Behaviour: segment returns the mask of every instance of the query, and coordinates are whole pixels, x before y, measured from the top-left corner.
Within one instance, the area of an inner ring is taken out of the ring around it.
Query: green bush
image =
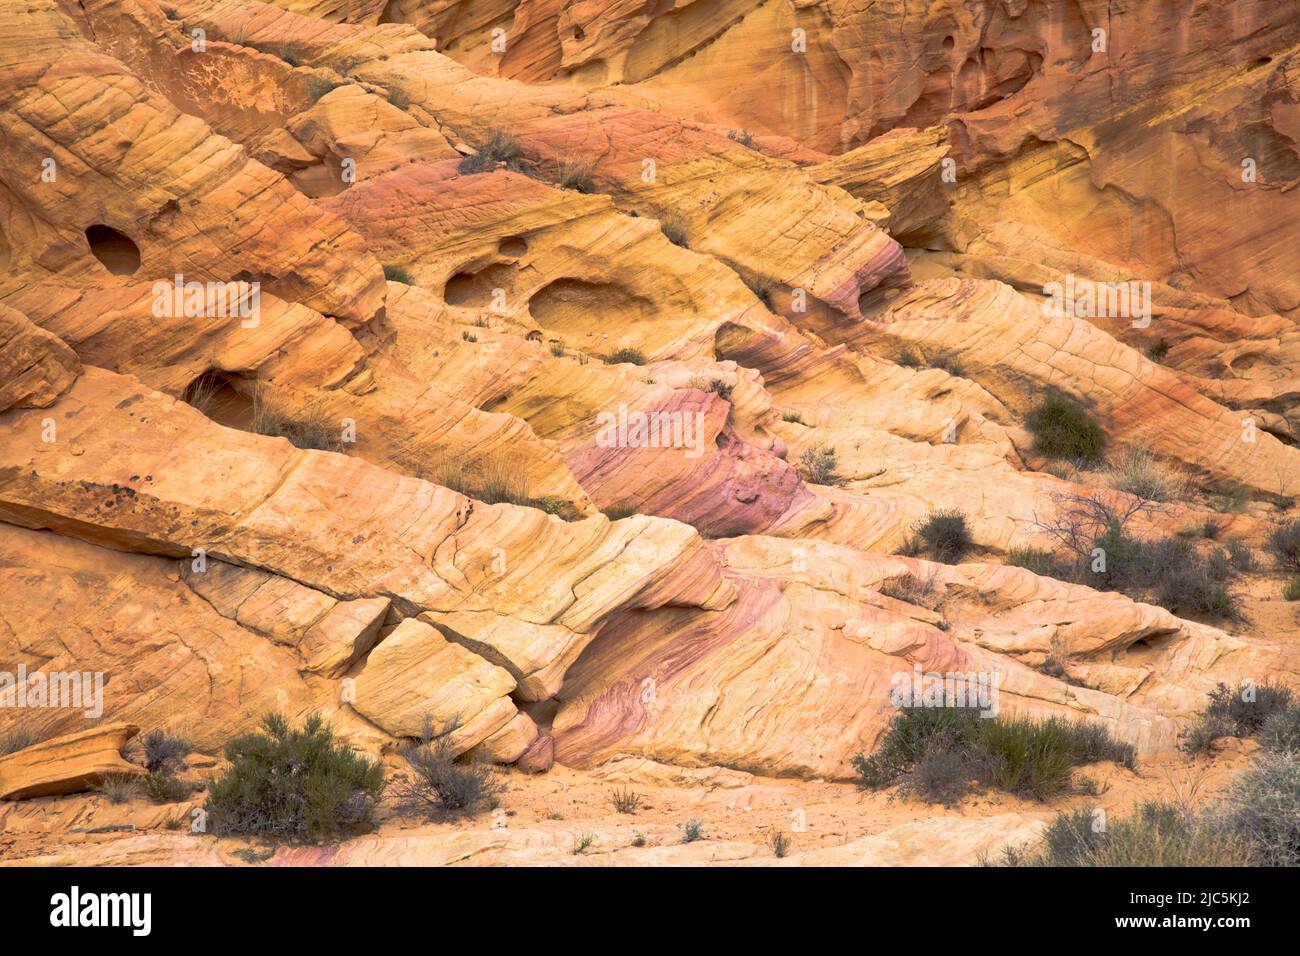
[[[405,268],[395,265],[384,265],[383,270],[386,280],[403,283],[409,285],[415,285],[412,275]]]
[[[1280,568],[1291,573],[1300,573],[1300,519],[1296,519],[1275,529],[1270,536],[1268,546]]]
[[[637,507],[633,504],[627,502],[623,502],[604,509],[602,513],[611,521],[619,521],[637,514]]]
[[[933,558],[941,563],[955,563],[960,561],[974,545],[964,515],[959,509],[931,511],[913,530]]]
[[[864,787],[879,788],[901,782],[901,792],[951,806],[969,791],[972,782],[1043,801],[1077,788],[1072,768],[1109,759],[1132,769],[1136,762],[1133,747],[1113,739],[1102,726],[1056,718],[984,718],[976,708],[936,707],[903,708],[893,719],[878,749],[868,757],[860,754],[850,760]]]
[[[820,485],[829,485],[837,483],[839,479],[836,471],[838,464],[835,448],[819,443],[807,449],[801,454],[798,469],[805,481]]]
[[[211,832],[216,835],[241,834],[293,842],[325,839],[368,828],[384,785],[382,768],[337,741],[332,729],[317,714],[307,718],[302,729],[294,729],[282,715],[272,714],[263,719],[263,731],[242,735],[227,743],[224,754],[231,766],[210,786],[206,806]]]
[[[704,836],[702,823],[698,819],[691,818],[684,823],[678,825],[682,832],[681,843],[690,843],[703,839]]]
[[[1300,577],[1289,579],[1283,590],[1283,596],[1286,601],[1300,601]]]
[[[1105,436],[1100,427],[1077,405],[1060,395],[1050,395],[1029,412],[1026,418],[1026,426],[1034,436],[1036,450],[1050,457],[1080,462],[1095,463],[1102,459],[1105,448]]]
[[[1261,727],[1259,734],[1260,745],[1265,750],[1271,752],[1300,752],[1300,705],[1292,705],[1270,715]]]

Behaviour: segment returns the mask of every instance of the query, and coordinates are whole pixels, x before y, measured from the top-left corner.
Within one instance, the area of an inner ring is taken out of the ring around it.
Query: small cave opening
[[[952,50],[955,46],[955,38],[953,35],[949,35],[944,38],[942,45],[945,50]]]
[[[133,275],[139,268],[141,263],[141,255],[137,244],[124,234],[104,224],[93,224],[84,231],[91,252],[108,271],[114,275],[125,276]]]
[[[253,431],[255,415],[254,400],[247,392],[236,389],[231,375],[222,371],[209,369],[193,380],[182,393],[181,399],[218,424],[245,431]]]

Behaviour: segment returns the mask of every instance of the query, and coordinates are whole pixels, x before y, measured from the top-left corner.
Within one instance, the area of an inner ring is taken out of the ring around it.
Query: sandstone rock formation
[[[131,724],[109,724],[35,744],[12,754],[0,758],[0,800],[13,800],[71,793],[99,782],[109,776],[144,776],[143,769],[122,759],[121,752],[127,741],[136,735],[139,729]]]

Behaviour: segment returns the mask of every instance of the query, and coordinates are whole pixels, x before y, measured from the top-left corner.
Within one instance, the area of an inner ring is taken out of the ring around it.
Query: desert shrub
[[[109,800],[113,804],[127,803],[141,794],[141,784],[137,777],[124,774],[109,774],[101,778],[94,788],[95,792]]]
[[[585,832],[575,837],[573,846],[571,851],[572,855],[580,855],[590,848],[597,844],[597,839],[593,833]]]
[[[1268,546],[1278,566],[1287,572],[1300,573],[1300,519],[1295,519],[1275,529],[1270,536]]]
[[[1244,573],[1253,571],[1257,567],[1254,552],[1241,541],[1235,539],[1227,542],[1227,549],[1230,563],[1235,570]]]
[[[1009,866],[1084,867],[1106,867],[1245,866],[1251,862],[1251,850],[1244,840],[1238,839],[1213,817],[1168,803],[1148,802],[1139,806],[1127,817],[1106,819],[1103,826],[1086,807],[1061,813],[1046,827],[1038,848],[1006,849],[1002,863]]]
[[[665,237],[674,244],[682,248],[690,249],[686,231],[680,221],[674,218],[665,218],[660,221],[660,228]]]
[[[1132,746],[1115,740],[1102,726],[1053,718],[1042,720],[1027,718],[983,718],[978,709],[950,707],[905,707],[894,717],[879,748],[869,757],[859,755],[850,760],[863,786],[877,788],[901,781],[901,792],[944,803],[958,802],[973,782],[1042,801],[1075,788],[1073,767],[1108,760],[1131,768],[1136,764]]]
[[[1129,447],[1110,468],[1109,480],[1111,487],[1146,500],[1161,502],[1169,501],[1185,494],[1187,486],[1186,479],[1162,465],[1154,455],[1143,449]]]
[[[1245,737],[1259,733],[1270,718],[1289,709],[1293,696],[1290,689],[1269,683],[1253,686],[1252,699],[1221,681],[1209,694],[1209,703],[1193,724],[1180,733],[1180,748],[1190,756],[1212,753],[1217,739],[1230,736]]]
[[[732,386],[728,385],[720,380],[714,380],[709,383],[708,390],[716,394],[725,401],[730,402],[732,395]]]
[[[1050,457],[1082,462],[1096,462],[1101,460],[1105,447],[1105,436],[1100,427],[1077,405],[1060,395],[1050,395],[1026,415],[1026,425],[1034,437],[1036,450]]]
[[[1283,588],[1283,596],[1286,601],[1300,601],[1300,576],[1289,580]]]
[[[636,847],[643,847],[647,845],[647,839],[644,833],[640,831],[635,831],[633,839],[631,842],[631,846]]]
[[[1275,714],[1288,708],[1292,704],[1293,694],[1289,688],[1268,682],[1251,687],[1253,699],[1247,699],[1245,692],[1239,692],[1221,682],[1209,694],[1210,702],[1204,713],[1213,717],[1222,716],[1232,723],[1237,736],[1248,736],[1258,733],[1268,719]]]
[[[1221,716],[1210,716],[1202,714],[1189,726],[1179,733],[1179,748],[1189,756],[1209,755],[1214,752],[1216,742],[1221,738],[1234,735],[1236,727],[1232,722]]]
[[[263,720],[262,731],[242,735],[228,742],[224,752],[230,766],[210,785],[205,806],[211,830],[215,835],[242,834],[286,841],[319,840],[368,828],[384,785],[382,768],[336,740],[333,730],[317,715],[308,716],[301,729],[294,729],[282,715],[272,713]]]
[[[857,755],[849,762],[860,777],[859,784],[874,789],[891,785],[911,770],[930,749],[968,749],[975,738],[977,722],[982,719],[977,710],[968,708],[928,707],[902,708],[893,718],[879,746],[870,756]]]
[[[1186,616],[1197,615],[1219,620],[1237,619],[1240,615],[1239,602],[1229,589],[1225,581],[1217,578],[1211,562],[1180,567],[1171,571],[1160,581],[1154,596],[1155,602],[1174,613]]]
[[[690,843],[703,839],[704,836],[702,823],[698,819],[691,818],[678,826],[682,831],[681,843]]]
[[[1052,551],[1029,548],[1015,548],[1008,552],[1005,563],[1009,565],[1026,569],[1040,575],[1063,579],[1068,579],[1074,570],[1059,560]]]
[[[549,345],[549,350],[554,357],[560,358],[564,356],[566,351],[564,343],[560,341],[552,341]]]
[[[570,189],[585,194],[594,193],[593,165],[590,161],[582,160],[564,160],[559,165],[557,179],[557,183],[561,188]]]
[[[142,739],[146,769],[152,772],[178,766],[190,751],[190,745],[184,739],[158,729],[146,733]]]
[[[1122,592],[1138,600],[1150,601],[1176,613],[1222,620],[1240,619],[1239,601],[1230,588],[1234,570],[1230,557],[1216,551],[1205,557],[1187,540],[1177,537],[1139,539],[1125,532],[1123,519],[1104,506],[1097,514],[1082,519],[1078,511],[1070,512],[1057,525],[1044,527],[1078,556],[1072,579],[1098,589]],[[1095,548],[1104,552],[1104,567],[1094,565]],[[1089,505],[1096,505],[1101,499],[1086,499]]]
[[[1225,798],[1225,817],[1228,830],[1249,846],[1255,863],[1264,866],[1300,866],[1300,753],[1266,754],[1234,781]]]
[[[282,437],[300,449],[312,450],[343,451],[342,431],[331,424],[324,410],[314,405],[309,405],[292,413],[274,405],[266,399],[263,388],[259,385],[254,392],[253,429],[256,433],[271,437]]]
[[[564,498],[557,496],[536,497],[531,494],[527,473],[511,455],[494,453],[474,461],[448,457],[429,463],[418,450],[407,448],[395,456],[395,460],[413,475],[487,504],[506,503],[536,508],[569,520],[580,517],[580,512]]]
[[[836,471],[838,463],[837,456],[834,448],[818,443],[805,450],[800,456],[798,469],[805,480],[813,484],[826,485],[834,484],[839,480]]]
[[[877,589],[880,594],[914,605],[934,609],[939,603],[936,599],[934,577],[919,578],[910,573],[888,580]]]
[[[1170,343],[1166,339],[1161,339],[1147,347],[1147,355],[1152,361],[1159,362],[1163,360],[1168,353],[1171,347]]]
[[[1300,752],[1300,705],[1293,704],[1282,710],[1276,711],[1267,718],[1261,727],[1259,734],[1260,745],[1265,750],[1271,752]]]
[[[928,357],[927,362],[930,367],[940,369],[955,377],[964,377],[965,371],[959,356],[952,351],[942,350]]]
[[[956,805],[969,793],[973,770],[968,764],[968,756],[962,752],[936,746],[928,749],[916,763],[900,787],[900,793],[906,796],[918,798],[927,802],[951,807]]]
[[[458,172],[463,175],[489,172],[495,169],[500,163],[504,163],[508,169],[518,172],[524,172],[522,156],[517,143],[513,137],[499,130],[492,132],[483,147],[474,155],[463,158],[458,165]]]
[[[791,843],[789,836],[783,831],[778,829],[774,829],[769,832],[766,841],[767,845],[775,857],[780,858],[784,858],[788,853]]]
[[[610,793],[611,802],[617,812],[627,814],[634,814],[641,803],[641,795],[626,788],[620,789],[613,789]]]
[[[400,266],[390,264],[384,266],[383,270],[386,280],[398,282],[410,285],[415,284],[412,276],[406,269]]]
[[[637,509],[635,505],[627,502],[623,502],[606,509],[602,512],[609,520],[614,521],[622,520],[637,514]]]
[[[1217,512],[1241,512],[1251,499],[1252,495],[1251,489],[1245,486],[1231,483],[1217,486],[1212,492],[1213,510]]]
[[[502,789],[489,764],[476,760],[458,761],[446,733],[439,734],[430,721],[426,720],[420,740],[403,745],[397,752],[408,763],[409,775],[395,784],[393,790],[404,810],[439,820],[472,816],[497,806],[496,796]]]
[[[0,756],[5,756],[39,743],[46,739],[45,735],[35,731],[23,728],[14,728],[0,735]]]
[[[983,721],[976,751],[983,760],[983,769],[998,789],[1024,797],[1046,800],[1070,790],[1074,766],[1096,761],[1085,758],[1083,741],[1077,736],[1076,726],[1058,719],[1039,721],[1027,718],[1000,719]]]
[[[960,510],[950,509],[932,511],[914,527],[914,534],[918,537],[935,560],[944,563],[955,563],[961,560],[972,547],[973,543],[964,514]]]
[[[914,350],[909,349],[902,352],[896,360],[896,364],[903,367],[912,368],[920,368],[924,366],[924,361],[921,355]]]
[[[143,786],[146,794],[154,803],[163,804],[177,803],[188,798],[193,791],[191,786],[168,772],[161,770],[156,770],[149,773],[143,780]]]
[[[603,357],[603,361],[607,364],[622,364],[626,363],[640,366],[645,364],[646,359],[642,351],[633,347],[621,347]]]
[[[1232,563],[1231,557],[1226,549],[1218,549],[1210,554],[1206,560],[1206,569],[1211,579],[1218,582],[1229,581],[1234,575],[1236,570]]]
[[[796,411],[787,411],[782,414],[782,421],[786,423],[795,423],[802,424],[803,420],[801,414]]]

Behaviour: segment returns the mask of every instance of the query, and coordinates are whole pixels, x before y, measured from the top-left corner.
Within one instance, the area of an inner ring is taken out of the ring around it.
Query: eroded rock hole
[[[512,288],[517,267],[511,263],[496,263],[476,272],[463,271],[455,273],[448,281],[444,290],[444,300],[448,305],[478,308],[487,308],[493,305],[494,290],[500,289],[507,295]]]
[[[501,241],[499,245],[499,251],[502,255],[514,258],[518,258],[526,253],[528,248],[526,241],[520,237],[511,237]]]
[[[182,400],[204,414],[208,418],[222,425],[247,431],[252,431],[254,416],[253,399],[233,386],[231,377],[226,373],[215,370],[208,370],[190,383],[183,392]]]
[[[137,271],[141,263],[141,256],[138,246],[126,235],[106,225],[96,223],[85,230],[86,239],[93,255],[114,275],[129,276]]]

